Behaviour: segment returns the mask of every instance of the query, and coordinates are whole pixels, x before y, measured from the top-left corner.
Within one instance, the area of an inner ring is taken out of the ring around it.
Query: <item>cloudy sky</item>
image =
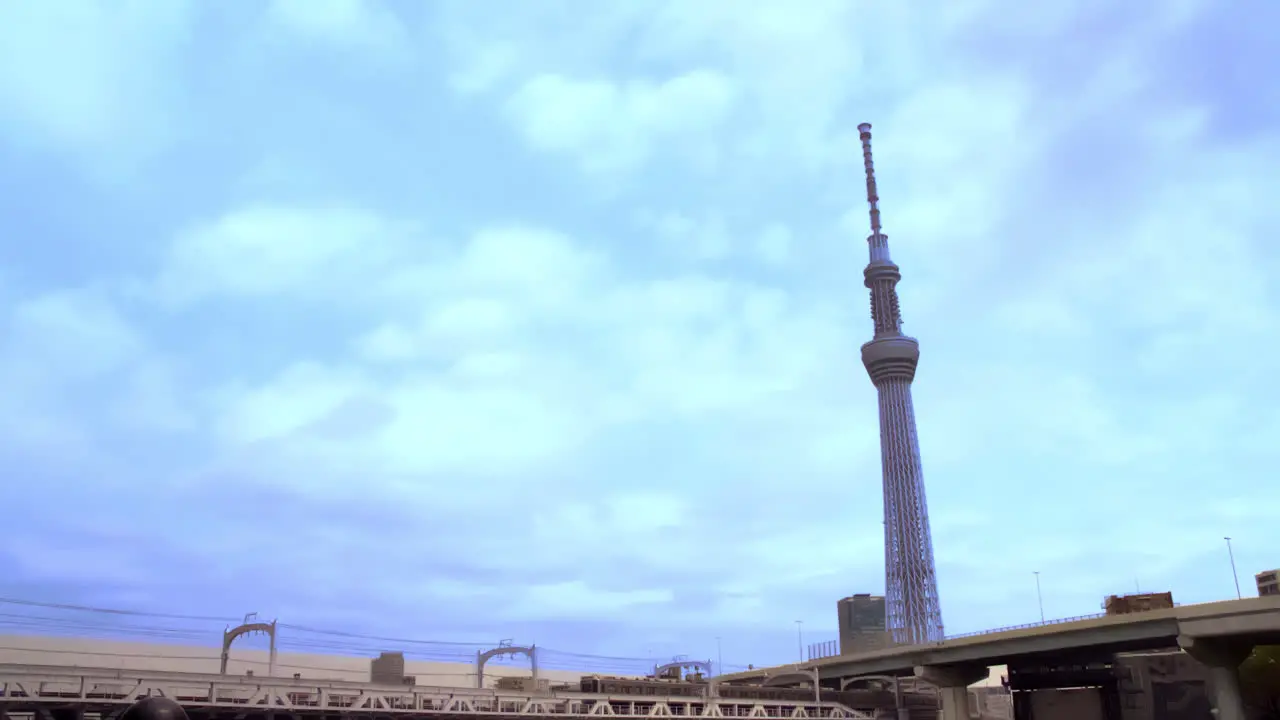
[[[1038,620],[1035,570],[1049,618],[1095,613],[1105,593],[1167,588],[1183,603],[1234,596],[1224,536],[1232,536],[1244,592],[1256,571],[1279,566],[1280,352],[1280,97],[1273,79],[1280,8],[1263,0],[1043,0],[1039,3],[677,0],[467,2],[48,0],[0,3],[0,451],[6,513],[0,563],[8,598],[232,617],[252,610],[293,623],[395,637],[491,642],[506,637],[572,651],[632,657],[723,654],[727,665],[793,660],[799,619],[807,642],[833,638],[837,597],[884,590],[876,400],[857,351],[871,333],[864,287],[867,223],[856,123],[873,122],[885,227],[901,270],[905,329],[922,342],[915,392],[946,630],[956,633]]]

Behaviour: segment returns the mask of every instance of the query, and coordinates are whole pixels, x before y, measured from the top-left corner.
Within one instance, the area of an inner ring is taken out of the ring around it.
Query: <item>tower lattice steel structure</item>
[[[943,629],[923,475],[911,389],[919,355],[918,342],[902,333],[900,307],[895,285],[902,279],[898,266],[891,261],[887,236],[882,233],[871,149],[871,124],[860,124],[872,234],[868,238],[870,261],[864,271],[865,285],[870,291],[874,338],[861,348],[862,361],[878,393],[883,482],[887,628],[896,644],[915,644],[943,640]]]

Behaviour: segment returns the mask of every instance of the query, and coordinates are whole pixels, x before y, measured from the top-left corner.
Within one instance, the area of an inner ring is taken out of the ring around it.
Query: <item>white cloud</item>
[[[534,148],[544,151],[573,154],[585,170],[592,172],[628,170],[642,165],[664,142],[675,143],[680,151],[692,155],[700,164],[715,164],[717,152],[715,133],[725,119],[734,101],[733,83],[715,71],[700,69],[659,82],[637,81],[619,85],[607,80],[576,80],[548,73],[529,78],[508,102],[513,121]]]
[[[228,410],[220,424],[225,437],[233,443],[250,444],[265,440],[276,439],[307,428],[327,417],[350,399],[370,390],[372,386],[352,374],[336,372],[311,364],[298,364],[290,367],[270,386],[236,392]]]
[[[762,231],[758,240],[756,250],[762,260],[770,265],[783,265],[790,259],[792,243],[794,242],[793,234],[789,227],[776,223],[769,225]]]
[[[551,585],[534,585],[527,590],[523,605],[523,614],[527,617],[564,617],[579,620],[613,616],[633,610],[635,605],[667,603],[672,599],[671,591],[655,590],[605,591],[593,589],[581,581],[570,581]]]
[[[193,420],[188,411],[177,405],[172,368],[126,315],[126,311],[112,294],[102,289],[57,290],[35,296],[12,306],[5,323],[5,342],[0,344],[0,392],[7,400],[0,404],[0,423],[9,439],[31,449],[68,455],[85,451],[91,427],[103,423],[117,423],[136,432],[162,432],[191,427]],[[86,402],[104,407],[89,413],[79,407]]]
[[[133,0],[123,2],[53,0],[36,3],[5,3],[0,9],[0,120],[5,121],[11,141],[18,145],[60,151],[121,167],[152,151],[181,134],[169,110],[161,111],[177,96],[174,60],[185,44],[193,14],[192,5],[184,0],[158,4]]]
[[[413,228],[388,223],[374,213],[340,208],[299,208],[263,206],[246,208],[185,231],[169,250],[154,288],[159,298],[170,304],[185,305],[210,295],[261,298],[282,295],[304,296],[318,292],[334,299],[342,288],[371,280],[369,273],[386,268],[392,262],[400,243],[412,234]]]
[[[670,412],[699,415],[754,408],[763,400],[799,391],[831,362],[825,351],[842,343],[845,332],[825,310],[802,307],[779,290],[694,275],[668,279],[625,278],[600,255],[563,236],[540,230],[508,226],[482,231],[446,256],[432,251],[428,262],[364,267],[367,276],[388,278],[381,308],[403,320],[380,323],[352,338],[353,357],[325,364],[302,363],[248,385],[236,383],[219,390],[222,436],[233,448],[273,439],[289,458],[324,457],[328,463],[414,473],[468,470],[507,474],[563,461],[613,424],[643,421]],[[286,222],[248,223],[243,218],[276,217],[273,212],[235,213],[212,227],[220,230],[180,238],[175,256],[185,259],[166,268],[167,276],[184,278],[175,288],[220,288],[225,297],[304,287],[344,296],[349,289],[328,281],[362,259],[395,256],[367,251],[369,228],[395,227],[395,222],[318,210],[313,217],[296,210]],[[386,407],[386,418],[375,427],[339,438],[316,436],[310,431],[357,397]],[[360,368],[361,357],[386,367],[381,373]]]
[[[18,351],[22,359],[32,367],[62,379],[82,379],[113,370],[134,358],[141,349],[141,342],[134,330],[115,308],[110,298],[99,292],[78,291],[50,293],[30,299],[13,309],[9,337],[11,351]]]
[[[733,244],[725,218],[717,213],[710,213],[701,218],[680,212],[668,212],[662,213],[644,212],[639,214],[638,223],[646,233],[652,233],[673,256],[695,262],[720,260],[733,253]]]
[[[454,72],[450,78],[450,85],[456,90],[465,94],[475,94],[489,89],[496,83],[510,74],[516,61],[512,47],[490,44],[472,48],[473,54],[470,59],[470,66]]]
[[[368,332],[356,341],[357,353],[364,359],[375,362],[398,362],[411,361],[419,357],[419,346],[416,340],[415,333],[399,324],[384,324]]]
[[[271,0],[267,10],[267,18],[280,27],[308,40],[341,48],[374,52],[386,55],[403,53],[408,40],[404,26],[388,5],[372,0]]]
[[[121,385],[120,396],[116,401],[111,413],[121,427],[137,432],[162,434],[191,432],[199,429],[199,412],[184,403],[183,379],[173,365],[162,358],[149,357],[131,366],[124,374]]]

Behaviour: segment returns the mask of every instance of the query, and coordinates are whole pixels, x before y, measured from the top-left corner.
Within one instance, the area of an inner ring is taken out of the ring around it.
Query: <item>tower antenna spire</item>
[[[871,145],[871,123],[863,123],[858,126],[862,146],[866,179],[866,193],[869,206],[870,222],[873,237],[881,236],[880,211],[878,207],[878,196]]]

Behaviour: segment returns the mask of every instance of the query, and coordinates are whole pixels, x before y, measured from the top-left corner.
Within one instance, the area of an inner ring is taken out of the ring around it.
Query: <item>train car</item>
[[[626,678],[593,675],[580,678],[580,688],[583,693],[628,696],[683,698],[705,697],[707,686],[706,681],[648,678]],[[814,700],[814,689],[802,687],[772,687],[757,685],[722,685],[717,688],[718,696],[726,701],[759,702],[784,702],[803,703]],[[825,702],[836,702],[853,709],[876,711],[895,707],[895,693],[887,689],[860,689],[846,690],[822,689],[818,698]],[[904,704],[913,711],[938,707],[936,695],[914,692],[903,692]]]
[[[627,696],[672,697],[701,697],[705,695],[705,683],[671,680],[622,678],[607,676],[592,675],[582,677],[580,681],[581,692],[588,693]]]

